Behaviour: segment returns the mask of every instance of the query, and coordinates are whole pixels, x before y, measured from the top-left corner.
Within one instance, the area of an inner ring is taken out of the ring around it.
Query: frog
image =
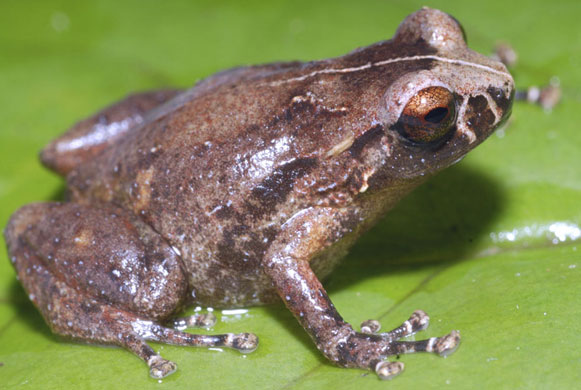
[[[43,164],[65,178],[67,185],[65,201],[28,204],[11,216],[4,233],[10,258],[22,286],[54,334],[85,342],[118,345],[146,362],[151,377],[161,379],[175,372],[178,366],[153,350],[148,341],[182,346],[231,348],[246,354],[258,348],[258,337],[252,333],[208,335],[185,332],[185,327],[211,327],[216,319],[210,312],[177,317],[187,307],[238,308],[283,302],[325,357],[335,365],[373,371],[382,379],[390,379],[404,371],[403,362],[389,358],[416,351],[448,356],[461,344],[457,329],[444,336],[415,341],[403,338],[428,328],[429,315],[418,309],[396,329],[381,333],[379,321],[365,321],[358,331],[338,313],[322,283],[361,235],[382,218],[396,203],[428,178],[460,160],[509,119],[514,95],[514,82],[504,64],[469,49],[461,23],[445,12],[424,7],[404,19],[391,39],[357,49],[339,57],[308,62],[283,62],[234,68],[210,76],[188,89],[164,89],[135,93],[80,122],[45,147],[39,155]]]

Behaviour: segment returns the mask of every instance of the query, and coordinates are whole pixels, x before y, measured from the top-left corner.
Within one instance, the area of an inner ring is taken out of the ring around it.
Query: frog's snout
[[[487,137],[496,129],[505,123],[511,114],[513,99],[514,101],[514,84],[510,81],[501,86],[490,86],[484,90],[477,94],[465,97],[461,104],[459,117],[457,123],[457,128],[460,134],[468,138],[470,144],[477,140],[482,141]]]

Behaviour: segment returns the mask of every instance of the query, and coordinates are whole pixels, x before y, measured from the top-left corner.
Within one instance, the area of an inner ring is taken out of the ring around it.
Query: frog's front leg
[[[219,346],[230,347],[243,352],[250,352],[256,348],[258,340],[253,334],[194,335],[166,327],[162,325],[179,309],[188,293],[188,283],[181,259],[162,237],[131,213],[108,205],[93,207],[72,203],[30,204],[17,211],[8,223],[5,233],[9,253],[22,285],[54,333],[90,342],[116,344],[133,352],[149,365],[151,377],[160,378],[168,375],[176,370],[176,365],[158,355],[145,341],[149,340],[176,345],[210,347]]]
[[[338,365],[346,367],[356,367],[373,370],[383,379],[391,379],[403,370],[403,363],[386,361],[387,356],[423,351],[436,353],[443,356],[453,352],[458,346],[460,339],[459,333],[454,331],[444,337],[418,341],[398,341],[399,338],[412,334],[427,327],[428,321],[427,315],[421,311],[416,312],[398,328],[386,333],[375,334],[368,323],[361,326],[367,333],[357,332],[338,313],[311,267],[310,262],[321,250],[327,248],[352,232],[344,226],[346,221],[357,219],[356,211],[327,208],[310,208],[296,215],[284,225],[281,233],[273,243],[264,260],[263,265],[266,272],[272,279],[279,294],[287,306],[316,343],[319,350],[329,359]]]

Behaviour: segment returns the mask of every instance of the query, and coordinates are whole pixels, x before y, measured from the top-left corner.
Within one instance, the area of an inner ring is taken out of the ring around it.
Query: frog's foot
[[[141,320],[132,321],[133,330],[144,339],[169,344],[185,346],[204,347],[225,347],[237,350],[242,353],[252,353],[258,346],[258,337],[252,333],[246,333],[234,334],[230,333],[217,335],[196,335],[165,327],[151,321]]]
[[[388,332],[379,333],[381,326],[377,320],[370,320],[364,321],[361,325],[361,334],[373,335],[375,337],[380,337],[383,341],[375,340],[377,345],[385,344],[380,349],[383,357],[377,361],[373,360],[369,360],[369,368],[375,371],[381,380],[392,379],[404,371],[404,363],[399,361],[392,362],[383,360],[386,356],[418,352],[428,352],[437,354],[441,356],[446,356],[454,352],[460,344],[460,335],[458,331],[453,331],[447,335],[442,337],[434,337],[426,340],[416,341],[397,341],[400,339],[426,329],[429,324],[429,318],[427,314],[421,310],[417,310],[411,315],[409,319],[396,328]],[[352,337],[358,340],[357,333],[353,332]]]
[[[553,77],[548,85],[540,86],[532,86],[525,89],[520,89],[516,90],[514,98],[518,101],[523,101],[531,104],[535,104],[540,106],[547,111],[551,110],[560,102],[562,94],[558,77]],[[518,57],[516,52],[511,45],[505,42],[500,42],[495,46],[492,58],[503,63],[506,67],[510,68],[516,64]]]
[[[153,351],[144,341],[147,340],[168,344],[183,346],[204,347],[225,347],[237,350],[245,354],[253,352],[258,346],[258,337],[251,333],[208,335],[196,335],[183,332],[162,326],[151,321],[136,319],[131,324],[135,333],[139,338],[132,337],[127,338],[124,347],[130,350],[145,361],[150,368],[150,376],[157,379],[162,378],[171,374],[176,371],[177,367],[175,363],[164,359]]]
[[[398,361],[393,362],[385,360],[390,356],[398,356],[402,354],[421,352],[435,353],[441,356],[447,356],[456,350],[460,342],[460,335],[458,331],[453,331],[442,337],[434,337],[419,341],[399,341],[399,339],[424,329],[427,325],[427,316],[422,312],[415,312],[412,317],[400,326],[389,332],[381,333],[358,333],[344,326],[338,333],[343,340],[336,342],[337,339],[326,341],[327,347],[334,344],[335,348],[326,348],[327,356],[338,364],[347,367],[354,367],[367,368],[376,372],[380,379],[391,379],[403,372],[405,363]],[[377,321],[371,320],[371,325],[367,320],[362,329],[367,332],[370,327],[377,329]],[[421,320],[425,318],[425,323]]]
[[[213,313],[197,313],[191,316],[183,317],[175,317],[171,322],[174,329],[183,330],[190,327],[201,328],[207,328],[211,327],[215,324],[217,319]]]
[[[116,344],[133,352],[149,365],[152,378],[163,378],[176,370],[176,364],[159,356],[145,341],[151,341],[184,346],[207,347],[228,347],[246,354],[256,349],[259,340],[252,334],[195,335],[159,325],[180,307],[187,294],[187,279],[183,272],[180,258],[159,235],[132,214],[110,206],[91,207],[72,203],[29,204],[15,213],[6,228],[5,235],[10,256],[22,285],[54,333],[94,343]],[[184,322],[207,323],[212,321],[206,316],[196,316]]]
[[[195,335],[162,326],[152,321],[131,317],[125,314],[118,313],[118,321],[128,321],[122,325],[129,325],[131,330],[124,329],[125,334],[119,333],[118,340],[112,340],[117,344],[131,351],[147,363],[150,369],[150,377],[158,379],[168,376],[177,370],[177,365],[173,362],[165,359],[156,353],[145,341],[154,341],[162,343],[182,346],[203,347],[225,347],[237,350],[244,354],[253,352],[258,347],[258,337],[251,333],[210,335]]]
[[[515,100],[520,101],[524,101],[533,104],[539,105],[546,110],[549,111],[558,104],[561,99],[562,92],[557,79],[553,79],[549,84],[542,87],[533,86],[523,90],[517,90],[515,94]]]
[[[155,379],[160,379],[170,375],[177,370],[177,366],[175,363],[165,359],[158,355],[154,355],[146,362],[150,369],[150,376]]]
[[[429,322],[429,316],[421,310],[416,310],[402,325],[388,332],[379,334],[386,340],[397,340],[403,337],[414,334],[415,333],[427,329]],[[380,323],[376,320],[366,320],[361,325],[361,332],[368,334],[378,334],[381,327]]]
[[[458,331],[453,331],[449,334],[439,338],[434,337],[427,340],[407,342],[393,342],[393,347],[398,355],[400,354],[418,352],[430,352],[435,353],[441,356],[446,356],[454,352],[460,344],[460,335]],[[381,360],[372,367],[380,379],[387,380],[392,379],[404,371],[404,363],[399,361],[391,361]]]

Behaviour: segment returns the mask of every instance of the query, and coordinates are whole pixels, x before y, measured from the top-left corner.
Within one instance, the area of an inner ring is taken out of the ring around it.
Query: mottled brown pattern
[[[274,211],[277,205],[285,201],[295,185],[296,180],[306,175],[316,167],[317,160],[313,158],[299,158],[280,166],[270,175],[263,180],[255,187],[251,190],[251,198],[260,205],[259,209],[253,215],[260,217],[260,212],[270,212]]]
[[[418,314],[394,331],[376,335],[358,333],[337,312],[319,280],[329,274],[359,236],[387,212],[395,203],[429,176],[449,166],[485,139],[509,114],[514,82],[504,66],[467,48],[460,25],[445,13],[425,8],[409,16],[399,28],[394,39],[356,50],[342,57],[305,63],[291,62],[232,69],[213,75],[180,95],[174,91],[146,92],[129,98],[78,124],[43,150],[42,162],[66,177],[70,202],[27,205],[13,215],[5,231],[9,252],[22,284],[55,333],[93,342],[113,343],[125,347],[148,363],[151,377],[159,378],[175,372],[177,366],[156,354],[144,341],[151,340],[188,346],[227,346],[246,353],[255,349],[259,340],[252,334],[207,336],[193,335],[161,326],[187,302],[224,308],[269,303],[282,299],[327,358],[341,366],[374,369],[384,379],[400,373],[404,365],[384,362],[388,355],[417,351],[451,353],[459,343],[457,332],[431,341],[399,342],[401,336],[426,328],[428,316]],[[421,91],[436,91],[434,107],[448,107],[449,116],[430,114],[431,109],[403,111],[407,105],[423,107]],[[424,144],[409,138],[420,115],[437,129]],[[408,132],[397,131],[403,114],[408,118]]]

